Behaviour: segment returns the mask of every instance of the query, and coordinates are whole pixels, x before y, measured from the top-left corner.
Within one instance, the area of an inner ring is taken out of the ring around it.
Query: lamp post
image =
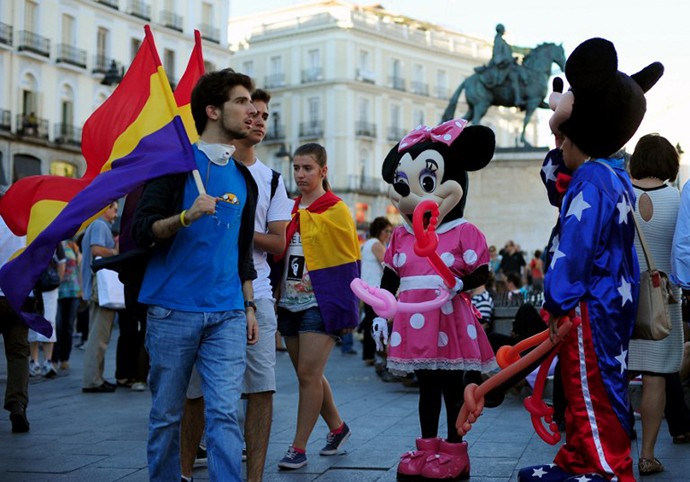
[[[294,187],[294,177],[292,171],[292,165],[293,159],[290,153],[290,149],[286,145],[285,143],[281,143],[278,152],[274,155],[281,160],[281,164],[286,163],[288,164],[288,168],[287,177],[285,180],[285,184],[288,191],[288,195],[291,197],[293,195]]]
[[[122,81],[123,76],[123,72],[119,71],[117,64],[113,59],[109,68],[101,82],[102,85],[108,86],[118,84]]]

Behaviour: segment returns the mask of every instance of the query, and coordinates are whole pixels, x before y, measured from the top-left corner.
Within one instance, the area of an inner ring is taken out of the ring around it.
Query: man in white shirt
[[[245,439],[247,450],[247,482],[258,482],[262,479],[272,419],[272,398],[276,388],[275,377],[276,350],[275,341],[277,322],[274,307],[273,290],[269,279],[270,269],[267,260],[267,253],[281,255],[285,248],[285,229],[290,219],[293,202],[288,198],[282,177],[255,157],[255,146],[262,141],[266,133],[266,122],[269,116],[268,107],[270,96],[268,92],[258,89],[252,95],[252,102],[257,111],[252,120],[252,125],[248,138],[232,140],[235,150],[233,157],[248,168],[257,185],[259,194],[256,208],[253,259],[257,277],[253,282],[256,315],[260,334],[258,342],[247,349],[247,366],[245,374],[243,393],[248,400],[245,421]],[[203,429],[203,404],[199,385],[192,380],[188,390],[182,432],[182,476],[191,476],[191,470]]]

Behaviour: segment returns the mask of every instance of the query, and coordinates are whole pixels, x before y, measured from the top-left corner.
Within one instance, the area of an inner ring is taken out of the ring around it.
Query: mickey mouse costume
[[[552,464],[529,467],[520,470],[517,480],[546,482],[634,481],[632,460],[630,456],[630,425],[626,362],[628,346],[635,319],[639,286],[639,268],[633,243],[634,227],[631,211],[636,199],[622,160],[609,158],[630,139],[640,125],[646,109],[644,94],[663,74],[663,65],[655,62],[631,77],[617,70],[617,54],[612,43],[599,37],[586,41],[576,48],[567,61],[565,74],[572,88],[565,95],[555,91],[549,101],[555,111],[550,121],[552,130],[565,136],[562,148],[565,166],[574,172],[563,196],[558,224],[549,249],[548,269],[545,276],[545,309],[555,318],[580,310],[582,324],[568,334],[559,353],[565,392],[568,403],[566,414],[566,440]]]
[[[427,301],[434,298],[443,281],[426,259],[416,255],[413,249],[415,238],[411,227],[414,209],[424,200],[430,199],[439,205],[437,233],[439,238],[437,251],[457,280],[450,299],[440,309],[419,313],[399,313],[395,315],[388,353],[388,370],[398,374],[415,372],[420,386],[420,420],[423,438],[417,439],[417,451],[404,454],[398,468],[398,480],[453,480],[469,477],[470,468],[467,447],[455,430],[455,422],[462,402],[463,390],[463,372],[467,370],[487,372],[497,367],[492,349],[466,292],[485,283],[488,279],[490,258],[485,238],[475,226],[463,219],[463,214],[468,186],[468,171],[479,170],[487,165],[493,156],[495,141],[493,131],[483,126],[465,127],[466,121],[457,118],[436,127],[419,126],[390,151],[383,164],[383,179],[390,184],[389,196],[408,224],[395,229],[384,258],[384,273],[380,287],[394,294],[399,291],[400,302],[411,303]],[[442,397],[445,401],[448,420],[448,440],[437,439]]]

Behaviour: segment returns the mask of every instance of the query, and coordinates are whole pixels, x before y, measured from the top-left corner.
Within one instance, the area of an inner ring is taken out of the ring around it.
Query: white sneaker
[[[29,369],[29,376],[32,377],[40,376],[42,372],[41,369],[40,365],[32,359],[30,360]]]
[[[131,390],[135,391],[142,392],[146,390],[146,383],[142,382],[136,382],[132,384],[131,389]]]
[[[53,378],[57,376],[57,371],[53,365],[49,360],[46,360],[43,367],[42,372],[42,376],[46,378]]]

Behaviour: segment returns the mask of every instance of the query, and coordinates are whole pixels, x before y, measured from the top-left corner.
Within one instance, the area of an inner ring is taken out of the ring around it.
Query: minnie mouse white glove
[[[373,320],[371,333],[372,337],[376,344],[376,351],[383,351],[388,342],[388,324],[386,319],[379,317],[377,317]]]

